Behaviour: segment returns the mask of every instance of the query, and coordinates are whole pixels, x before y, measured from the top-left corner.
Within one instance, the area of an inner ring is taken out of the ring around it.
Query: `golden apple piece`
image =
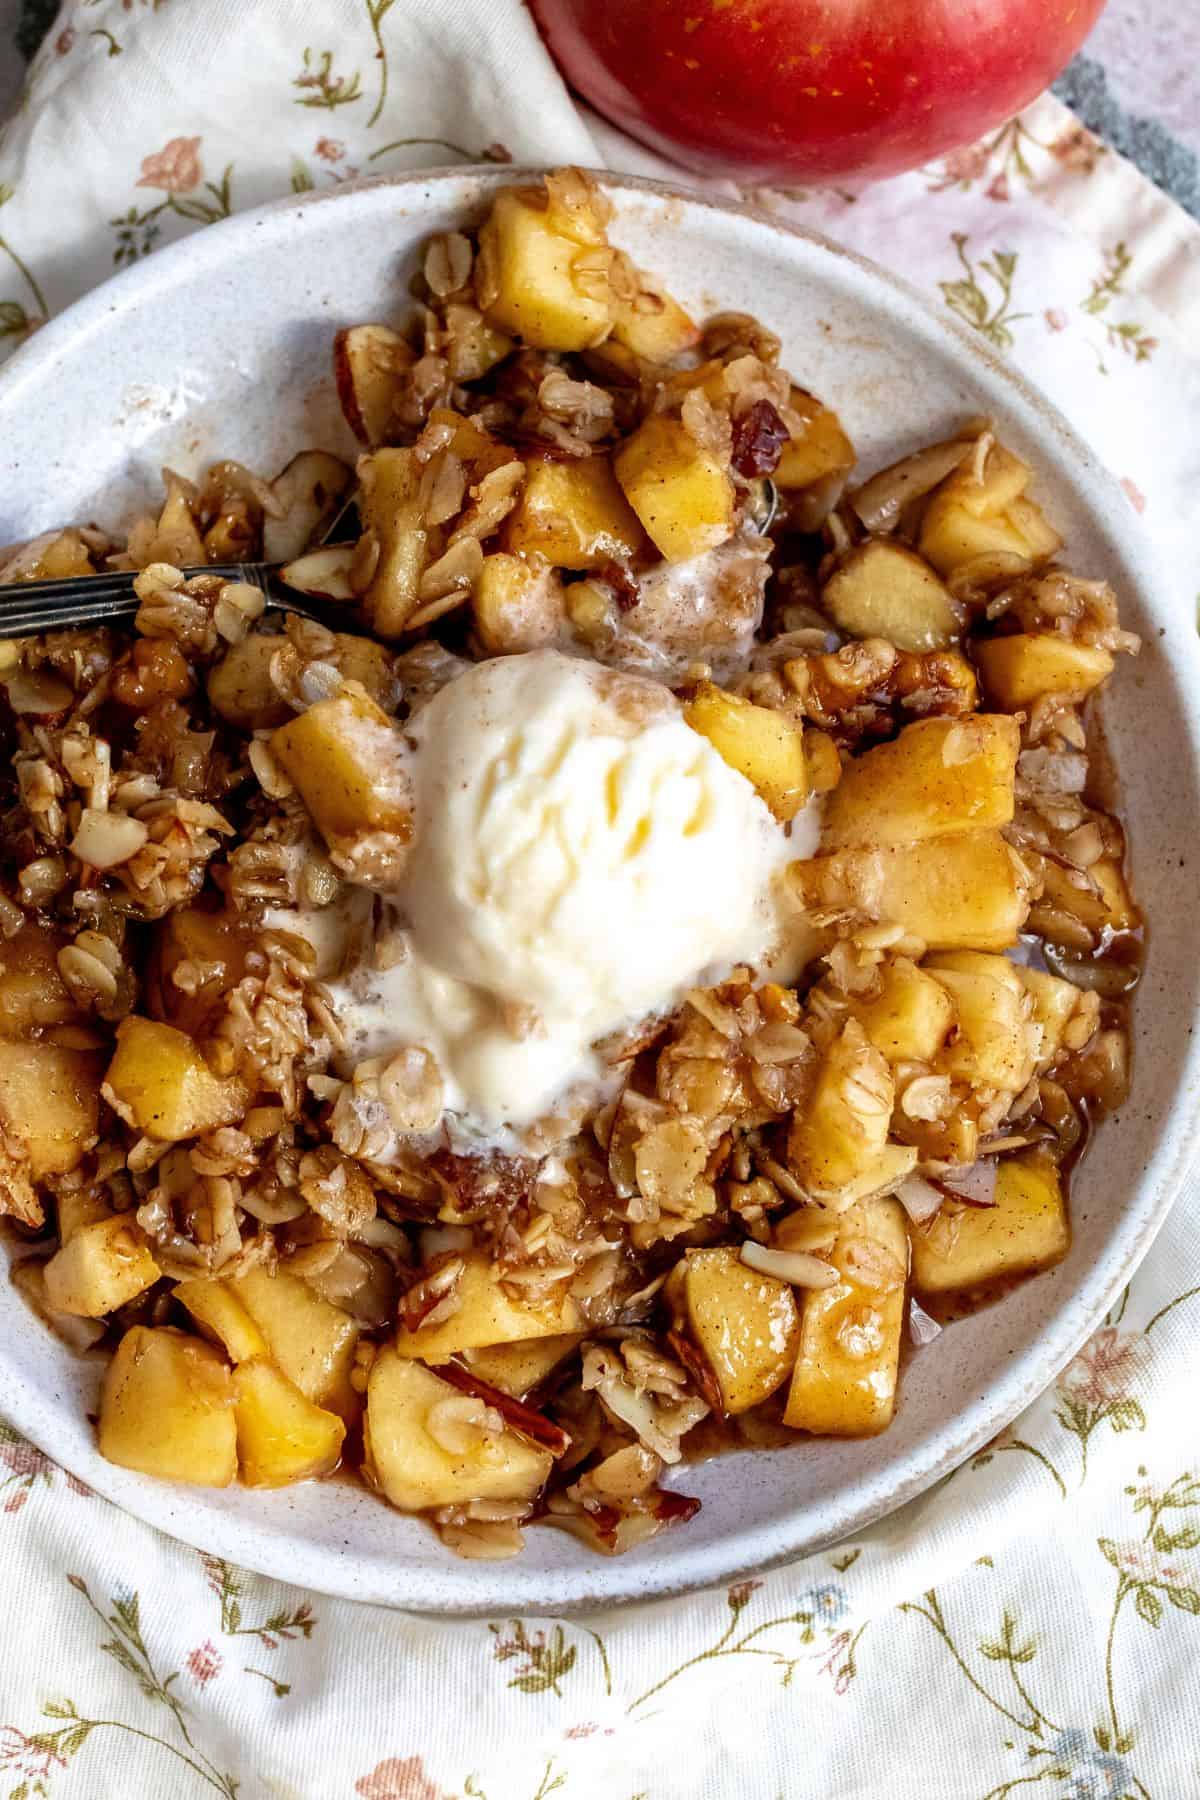
[[[80,1225],[45,1265],[45,1289],[47,1302],[55,1311],[98,1319],[133,1299],[157,1281],[161,1272],[135,1222],[129,1216],[117,1215]]]
[[[66,1190],[55,1197],[55,1220],[59,1245],[66,1245],[81,1228],[114,1216],[103,1193],[93,1188],[84,1187]]]
[[[333,361],[336,390],[345,420],[359,442],[371,449],[385,442],[395,426],[395,408],[402,392],[405,373],[415,361],[415,352],[399,334],[383,324],[369,323],[340,330],[334,338]]]
[[[811,394],[793,386],[788,403],[801,422],[801,428],[785,445],[772,479],[779,488],[786,491],[807,488],[820,481],[848,475],[856,460],[854,449],[836,413]]]
[[[1017,720],[1002,714],[973,714],[959,719],[934,718],[911,723],[894,739],[851,759],[827,802],[821,844],[825,852],[860,845],[904,845],[946,833],[975,831],[1007,824],[1013,818],[1015,772],[1021,737]]]
[[[644,546],[644,534],[617,481],[609,457],[599,454],[569,461],[529,457],[525,484],[503,528],[504,549],[528,557],[539,557],[558,568],[593,571],[612,561],[625,562]]]
[[[224,1488],[233,1481],[237,1468],[237,1435],[230,1370],[213,1346],[173,1330],[135,1326],[124,1334],[105,1373],[101,1395],[98,1440],[100,1452],[110,1462],[163,1479]]]
[[[917,549],[943,577],[980,558],[1007,557],[1010,573],[1017,574],[1051,557],[1061,546],[1061,539],[1045,519],[1039,508],[1024,495],[1032,474],[1028,466],[998,443],[990,446],[980,474],[974,454],[963,461],[932,494],[922,517]]]
[[[522,556],[499,552],[486,555],[473,590],[472,603],[475,632],[481,648],[489,655],[522,653],[551,645],[556,641],[567,618],[563,582],[549,563],[536,556],[529,560]]]
[[[1075,643],[1067,638],[1048,633],[1021,634],[978,640],[972,647],[986,693],[1000,706],[1011,712],[1027,708],[1044,695],[1059,694],[1082,699],[1102,684],[1115,668],[1113,654],[1102,648]]]
[[[350,685],[334,696],[316,703],[274,732],[270,740],[271,751],[296,787],[338,867],[359,881],[390,879],[402,870],[413,831],[410,784],[405,770],[404,740],[398,727],[362,689]]]
[[[74,1050],[37,1040],[23,1043],[0,1041],[0,1125],[11,1141],[23,1149],[30,1177],[35,1181],[70,1172],[97,1141],[102,1058],[93,1052]]]
[[[466,1349],[462,1354],[462,1360],[473,1376],[513,1398],[522,1399],[545,1381],[571,1354],[581,1341],[580,1332],[569,1332],[553,1336]]]
[[[395,1339],[396,1353],[437,1363],[467,1350],[579,1331],[582,1323],[575,1301],[565,1294],[536,1304],[524,1299],[511,1297],[496,1275],[488,1255],[473,1252],[464,1257],[464,1267],[454,1291],[460,1303],[454,1313],[442,1323],[410,1330],[401,1326]]]
[[[649,276],[639,273],[637,291],[631,300],[614,300],[613,339],[645,360],[658,363],[670,361],[696,346],[701,336],[700,329],[685,310]]]
[[[957,1033],[941,1054],[940,1064],[951,1076],[975,1087],[1017,1093],[1028,1083],[1034,1071],[1040,1035],[1030,1025],[1031,1006],[1016,967],[1003,956],[964,950],[930,956],[923,967],[947,991],[954,1005]]]
[[[41,923],[28,919],[11,938],[0,939],[0,1037],[24,1041],[40,1028],[77,1020],[80,1013],[59,971],[58,954],[65,940]]]
[[[1015,971],[1031,1001],[1031,1020],[1041,1032],[1037,1064],[1038,1073],[1045,1073],[1057,1062],[1064,1048],[1064,1038],[1068,1025],[1077,1018],[1098,1026],[1100,1007],[1097,999],[1081,990],[1070,981],[1047,972],[1018,964]]]
[[[614,464],[617,477],[628,501],[656,546],[668,562],[684,562],[726,541],[733,532],[734,489],[728,472],[718,455],[691,435],[681,421],[660,415],[647,419],[618,450]]]
[[[995,1205],[984,1208],[949,1199],[929,1222],[911,1229],[913,1281],[918,1293],[937,1294],[979,1288],[1001,1279],[1043,1270],[1062,1259],[1070,1244],[1070,1230],[1060,1175],[1053,1161],[1035,1150],[1000,1158],[996,1172]]]
[[[807,1101],[795,1110],[788,1138],[788,1162],[803,1187],[814,1196],[837,1205],[839,1196],[878,1162],[886,1144],[894,1099],[894,1082],[890,1065],[868,1041],[861,1025],[851,1017],[826,1051]]]
[[[184,1306],[198,1325],[219,1344],[235,1364],[269,1356],[269,1348],[265,1337],[241,1299],[227,1281],[205,1277],[182,1281],[173,1290],[173,1298]]]
[[[229,1284],[265,1340],[271,1361],[287,1376],[307,1399],[349,1421],[356,1416],[362,1402],[349,1381],[361,1328],[349,1314],[317,1295],[300,1277],[278,1267],[273,1273],[259,1267],[247,1271]]]
[[[242,1119],[250,1098],[245,1085],[237,1079],[215,1076],[189,1036],[172,1026],[134,1015],[123,1020],[118,1028],[116,1049],[104,1080],[104,1096],[125,1121],[144,1134],[160,1141],[178,1141]]]
[[[682,1260],[676,1296],[680,1314],[676,1328],[684,1330],[699,1349],[715,1379],[725,1414],[745,1412],[772,1394],[789,1375],[799,1346],[799,1314],[791,1285],[746,1266],[735,1247],[688,1250]]]
[[[388,1346],[375,1358],[370,1371],[364,1427],[364,1472],[390,1503],[405,1511],[419,1511],[477,1500],[532,1500],[548,1479],[554,1456],[504,1425],[496,1411],[421,1364]]]
[[[784,1416],[785,1426],[819,1435],[856,1437],[876,1434],[888,1426],[894,1413],[904,1312],[908,1252],[904,1212],[898,1202],[885,1198],[865,1202],[840,1215],[837,1241],[828,1256],[839,1277],[835,1285],[805,1292],[801,1312],[801,1339]]]
[[[685,706],[684,715],[689,725],[712,744],[724,761],[750,781],[775,816],[785,822],[793,818],[808,799],[808,762],[803,732],[780,712],[758,705],[707,682],[701,682]]]
[[[250,1487],[280,1487],[325,1474],[337,1466],[346,1432],[344,1421],[335,1413],[316,1406],[270,1361],[260,1357],[240,1362],[232,1374],[240,1481]]]
[[[265,515],[263,522],[263,556],[269,562],[290,563],[319,539],[332,522],[352,482],[353,470],[339,458],[322,450],[307,450],[296,454],[272,484],[272,491],[280,509],[279,516]]]
[[[908,845],[843,851],[792,865],[789,874],[804,907],[818,914],[858,913],[873,921],[896,923],[934,949],[980,948],[997,951],[1015,944],[1029,914],[1033,880],[1026,866],[997,829],[935,838]]]
[[[381,448],[359,460],[360,508],[365,534],[372,535],[378,546],[378,556],[362,601],[375,634],[388,640],[401,635],[409,619],[420,608],[420,581],[432,554],[421,498],[423,467],[412,448]]]
[[[476,262],[477,294],[487,322],[538,350],[580,351],[600,342],[610,331],[613,314],[612,296],[605,278],[604,237],[602,228],[593,234],[593,244],[583,243],[556,228],[562,220],[551,212],[543,189],[513,189],[497,193],[490,215],[479,232],[479,255]]]
[[[276,727],[292,716],[292,710],[272,681],[270,671],[271,662],[288,643],[284,637],[253,631],[232,647],[210,669],[205,680],[210,705],[221,718],[245,731]]]
[[[851,997],[850,1005],[871,1043],[893,1064],[906,1061],[931,1061],[937,1054],[955,1025],[955,1006],[944,985],[907,958],[896,957],[882,965],[878,992],[868,998]]]
[[[840,629],[857,638],[883,637],[902,650],[919,653],[953,645],[963,629],[963,615],[936,573],[922,558],[904,546],[879,537],[850,550],[824,585],[821,605]]]

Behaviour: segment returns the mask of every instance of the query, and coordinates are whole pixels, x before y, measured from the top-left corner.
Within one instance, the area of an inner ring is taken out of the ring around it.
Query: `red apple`
[[[1101,12],[1104,0],[530,0],[544,36],[569,83],[608,120],[671,159],[707,174],[731,175],[744,182],[824,182],[885,176],[906,170],[978,137],[1020,110],[1057,76]]]

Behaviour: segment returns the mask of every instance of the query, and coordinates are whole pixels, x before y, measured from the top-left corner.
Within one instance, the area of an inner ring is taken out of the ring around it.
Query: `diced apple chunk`
[[[116,1049],[104,1080],[104,1094],[121,1116],[141,1132],[160,1141],[178,1141],[238,1120],[244,1113],[250,1096],[240,1080],[215,1076],[186,1033],[159,1022],[136,1016],[123,1020],[118,1028]]]
[[[1048,972],[1018,965],[1017,973],[1032,1005],[1032,1021],[1041,1031],[1037,1068],[1043,1074],[1055,1064],[1063,1047],[1063,1036],[1069,1022],[1089,1005],[1086,995],[1071,982]]]
[[[943,577],[979,558],[1007,558],[1010,572],[1017,573],[1049,558],[1062,543],[1037,506],[1023,497],[1030,477],[1030,468],[1000,445],[990,447],[981,478],[976,472],[975,457],[968,458],[935,490],[925,510],[919,534],[918,549]]]
[[[231,1377],[226,1363],[211,1345],[172,1330],[135,1326],[124,1335],[106,1371],[102,1389],[98,1438],[100,1452],[108,1461],[166,1480],[221,1487],[231,1484],[237,1470],[237,1438]]]
[[[1021,737],[1016,720],[1004,714],[973,715],[958,719],[933,718],[910,723],[897,738],[851,760],[826,805],[821,849],[834,850],[857,845],[907,844],[946,833],[974,831],[1009,823],[1013,817],[1015,768]]]
[[[430,533],[426,527],[420,496],[423,467],[412,448],[381,448],[359,459],[360,509],[365,532],[373,533],[379,545],[378,560],[363,599],[365,610],[375,633],[382,638],[397,638],[420,605],[420,579],[431,556]]]
[[[1083,697],[1099,687],[1114,669],[1114,658],[1106,649],[1080,644],[1050,633],[1032,633],[978,640],[972,648],[986,692],[1001,706],[1010,711],[1026,708],[1045,694],[1062,694]]]
[[[649,362],[666,362],[693,348],[700,339],[700,330],[687,313],[665,290],[646,276],[641,275],[637,294],[630,300],[615,300],[612,338]]]
[[[1030,911],[1031,875],[998,830],[943,836],[904,846],[844,851],[793,865],[790,872],[803,904],[813,912],[858,912],[873,920],[896,923],[935,949],[980,948],[998,950],[1014,945]]]
[[[953,1041],[942,1053],[941,1063],[947,1073],[976,1087],[1018,1093],[1033,1075],[1039,1035],[1029,1028],[1030,1004],[1015,966],[1003,956],[963,950],[931,956],[923,967],[948,993],[953,1002],[958,1031]]]
[[[173,1297],[186,1308],[198,1325],[216,1339],[235,1364],[268,1356],[268,1342],[242,1301],[227,1282],[211,1278],[193,1278],[180,1283],[173,1289]]]
[[[532,1500],[548,1478],[553,1462],[552,1455],[506,1428],[498,1432],[457,1430],[466,1395],[423,1365],[388,1346],[375,1358],[370,1371],[364,1427],[365,1470],[387,1500],[402,1510],[417,1511],[480,1500]],[[464,1448],[446,1448],[460,1442]]]
[[[777,486],[784,490],[804,489],[825,478],[847,475],[856,462],[854,449],[835,412],[810,394],[793,386],[789,404],[802,422],[802,430],[786,443],[772,478]]]
[[[826,1052],[808,1099],[794,1114],[788,1141],[788,1161],[800,1182],[813,1196],[836,1203],[840,1195],[879,1159],[886,1143],[894,1096],[893,1073],[883,1056],[869,1043],[860,1024],[851,1017]]]
[[[468,1254],[455,1290],[460,1303],[456,1311],[440,1324],[409,1330],[402,1327],[396,1335],[396,1352],[431,1362],[444,1361],[464,1350],[577,1331],[581,1323],[576,1303],[566,1295],[537,1304],[510,1297],[496,1276],[489,1258],[482,1254]]]
[[[119,1214],[80,1226],[45,1264],[45,1287],[47,1302],[55,1311],[97,1319],[132,1300],[159,1279],[160,1271],[133,1219]]]
[[[463,1360],[472,1374],[484,1382],[515,1398],[522,1398],[541,1384],[571,1353],[581,1340],[578,1331],[553,1336],[468,1349],[463,1354]]]
[[[783,822],[792,819],[808,799],[808,767],[803,732],[780,712],[758,705],[707,682],[701,682],[683,710],[688,724],[712,744],[724,761],[750,781],[772,812]]]
[[[331,698],[317,702],[274,733],[270,741],[272,752],[293,782],[327,844],[334,863],[356,879],[388,879],[403,867],[413,828],[410,787],[404,764],[404,745],[400,730],[364,691],[349,686]]]
[[[785,1381],[795,1360],[799,1339],[799,1318],[792,1288],[786,1283],[759,1273],[742,1262],[736,1247],[690,1250],[683,1258],[677,1295],[684,1327],[701,1352],[714,1375],[726,1415],[744,1412],[768,1397]]]
[[[835,1286],[805,1293],[801,1318],[801,1340],[784,1417],[785,1426],[821,1435],[856,1437],[878,1433],[890,1423],[894,1411],[905,1302],[905,1281],[908,1251],[903,1210],[895,1200],[877,1199],[860,1205],[841,1215],[837,1240],[828,1257],[840,1276]]]
[[[232,1374],[240,1481],[250,1487],[280,1487],[327,1473],[338,1464],[346,1429],[342,1418],[313,1404],[270,1360],[256,1358],[240,1363]]]
[[[0,940],[0,1038],[25,1040],[40,1027],[70,1022],[79,1015],[75,1004],[59,972],[57,958],[63,941],[46,927],[31,920],[22,925],[13,937]]]
[[[541,557],[557,568],[587,570],[632,557],[644,545],[644,534],[617,481],[607,455],[594,455],[567,462],[532,456],[527,463],[527,477],[516,506],[504,525],[503,541],[507,551]]]
[[[104,1194],[95,1188],[82,1187],[57,1194],[55,1201],[55,1218],[59,1243],[64,1246],[82,1228],[113,1216]]]
[[[588,246],[556,230],[543,191],[532,189],[501,190],[479,234],[480,258],[477,268],[488,268],[494,280],[494,293],[481,288],[479,295],[487,321],[538,349],[578,351],[602,341],[612,325],[612,302],[602,279],[589,284],[579,261],[588,262]],[[602,229],[597,242],[605,243]]]
[[[996,1172],[995,1206],[984,1208],[949,1200],[927,1224],[912,1228],[913,1281],[918,1292],[937,1294],[981,1287],[995,1280],[1045,1269],[1061,1259],[1069,1246],[1070,1232],[1060,1177],[1053,1161],[1035,1151],[1001,1158]]]
[[[270,678],[270,664],[286,643],[286,638],[252,631],[239,643],[231,647],[209,671],[206,682],[209,701],[221,718],[245,730],[255,730],[281,725],[291,716],[291,710]]]
[[[565,598],[562,583],[554,569],[544,561],[498,552],[484,556],[481,572],[473,589],[472,601],[475,629],[481,648],[489,655],[514,654],[538,649],[555,642],[566,619]]]
[[[962,629],[962,618],[948,591],[928,564],[908,548],[885,539],[873,539],[848,552],[822,590],[822,606],[839,628],[858,638],[881,637],[903,650],[921,652],[944,648],[955,642]]]
[[[863,1027],[868,1039],[891,1063],[933,1060],[955,1023],[953,1002],[942,984],[905,957],[888,961],[880,971],[880,989],[875,995],[864,999],[851,998],[851,1008]]]
[[[0,1040],[0,1125],[11,1141],[23,1149],[31,1178],[36,1181],[74,1169],[97,1139],[101,1060],[95,1053],[64,1048],[42,1041],[19,1043]]]
[[[230,1285],[266,1340],[270,1358],[310,1401],[349,1420],[357,1415],[361,1403],[349,1380],[361,1328],[349,1314],[318,1296],[301,1278],[281,1268],[272,1273],[260,1267],[249,1270]]]
[[[693,438],[681,421],[663,416],[651,416],[626,441],[615,457],[615,472],[629,502],[657,548],[670,563],[688,560],[724,542],[732,534],[734,493],[729,473],[716,453]]]

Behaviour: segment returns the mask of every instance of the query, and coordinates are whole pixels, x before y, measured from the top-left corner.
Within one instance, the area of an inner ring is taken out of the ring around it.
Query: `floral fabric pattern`
[[[11,1628],[0,1656],[0,1800],[126,1800],[129,1795],[247,1800],[857,1800],[1183,1800],[1200,1791],[1192,1672],[1200,1647],[1200,1440],[1189,1363],[1200,1322],[1200,1192],[1186,1193],[1118,1306],[1046,1394],[947,1481],[852,1542],[719,1591],[591,1616],[441,1622],[305,1595],[159,1536],[109,1506],[0,1423],[0,1547]],[[243,207],[365,175],[463,161],[592,164],[670,176],[664,165],[574,106],[518,0],[202,0],[79,0],[65,7],[30,70],[23,102],[0,134],[0,356],[105,275]],[[1167,602],[1192,618],[1198,501],[1179,446],[1200,411],[1200,231],[1048,97],[981,143],[864,194],[758,191],[746,197],[892,266],[1041,386],[1097,447],[1161,549]]]

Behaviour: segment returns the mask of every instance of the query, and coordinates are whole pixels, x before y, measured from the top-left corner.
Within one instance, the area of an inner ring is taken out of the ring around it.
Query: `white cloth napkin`
[[[0,1795],[10,1800],[222,1795],[254,1800],[666,1800],[1004,1800],[1015,1793],[1064,1800],[1185,1800],[1200,1792],[1200,1744],[1192,1673],[1200,1642],[1200,1440],[1191,1351],[1200,1321],[1200,1194],[1186,1194],[1116,1312],[1057,1384],[987,1450],[925,1497],[841,1548],[730,1589],[584,1618],[445,1623],[309,1596],[198,1555],[113,1510],[0,1425],[0,1566],[9,1603],[0,1666]],[[24,101],[0,137],[0,333],[8,346],[116,267],[224,214],[288,191],[411,166],[483,158],[656,170],[663,166],[575,106],[516,0],[81,0],[65,7],[33,67]],[[757,199],[895,267],[965,318],[1029,374],[1092,440],[1180,575],[1168,601],[1192,612],[1198,487],[1194,421],[1200,411],[1200,230],[1047,98],[985,143],[858,197],[763,192]]]

